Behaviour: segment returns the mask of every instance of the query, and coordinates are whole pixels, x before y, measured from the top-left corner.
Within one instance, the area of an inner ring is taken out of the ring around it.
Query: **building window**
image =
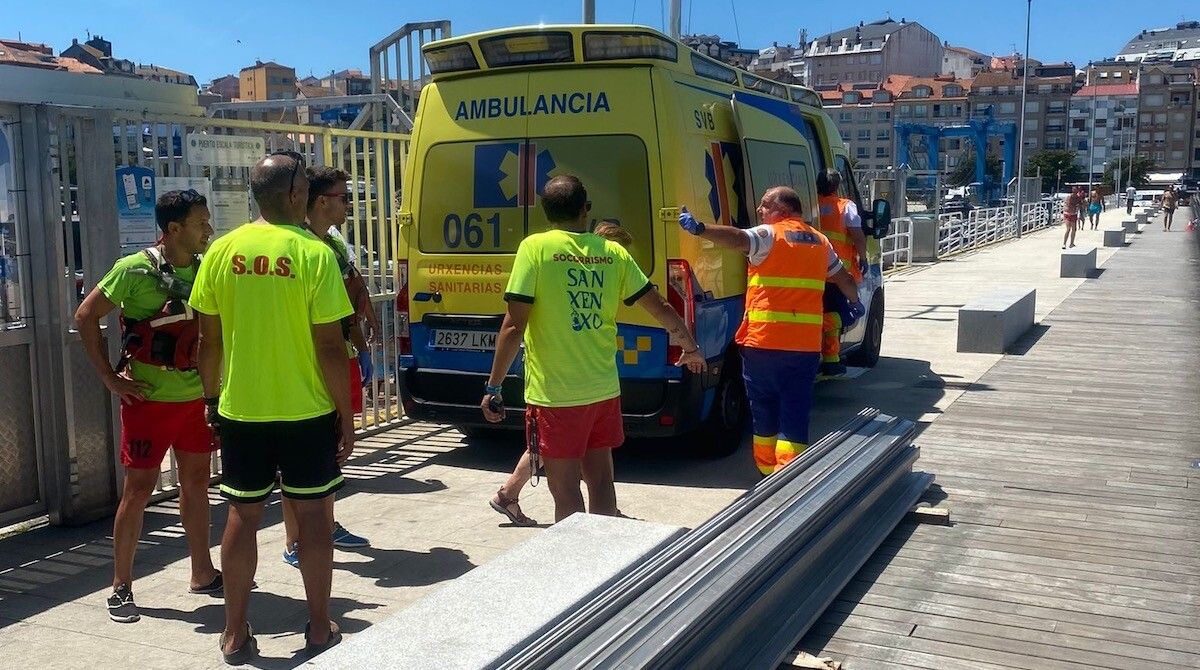
[[[929,86],[917,86],[912,89],[912,96],[916,98],[927,98],[931,96],[932,90]]]
[[[1095,121],[1095,128],[1105,128],[1107,125],[1107,118],[1097,118]]]
[[[1035,118],[1031,119],[1027,119],[1025,122],[1025,126],[1027,130],[1038,130],[1039,124],[1039,120]]]
[[[1150,107],[1161,107],[1164,103],[1164,96],[1161,94],[1151,94],[1145,96],[1142,105]]]
[[[1171,160],[1178,161],[1183,159],[1184,152],[1181,150],[1173,150],[1171,153]]]
[[[1154,113],[1154,123],[1157,125],[1165,125],[1167,122],[1167,117],[1166,113]]]
[[[871,138],[871,133],[869,129],[860,129],[857,134],[858,141],[869,141]]]
[[[1200,161],[1200,148],[1198,148],[1194,150],[1194,156],[1193,160],[1196,161]]]
[[[852,112],[847,111],[843,111],[839,113],[839,122],[847,123],[851,122],[853,117]]]
[[[928,113],[928,109],[926,105],[914,105],[912,109],[913,116],[919,118],[925,118]]]
[[[868,149],[865,147],[857,147],[856,152],[856,158],[868,158]]]
[[[943,87],[943,95],[947,97],[958,97],[962,95],[962,87],[955,85],[951,85]]]
[[[1038,86],[1037,92],[1040,94],[1049,94],[1052,90],[1052,86],[1047,84],[1042,84]]]
[[[1086,151],[1088,148],[1088,139],[1082,139],[1077,142],[1077,149],[1081,151]]]
[[[841,130],[840,132],[841,138],[843,142],[848,142],[850,138],[850,136],[849,132],[845,130]]]
[[[1184,131],[1172,131],[1171,140],[1180,140],[1184,139]]]
[[[1153,134],[1153,138],[1156,144],[1161,144],[1165,143],[1166,137],[1166,131],[1159,131],[1154,133]]]
[[[1026,114],[1033,113],[1039,113],[1041,108],[1040,107],[1040,101],[1027,101],[1025,106],[1025,110]]]
[[[877,147],[875,153],[875,158],[885,158],[889,156],[888,148],[884,147]]]
[[[1141,113],[1140,116],[1140,123],[1143,125],[1148,125],[1152,124],[1153,120],[1153,115],[1149,113]]]
[[[1154,153],[1154,160],[1159,161],[1163,161],[1165,156],[1163,151],[1157,151],[1155,152]]]
[[[891,111],[889,110],[877,111],[877,120],[881,122],[891,121]]]
[[[869,123],[871,120],[871,111],[860,111],[858,117],[859,123]]]
[[[1066,101],[1049,101],[1047,107],[1047,113],[1062,113],[1066,111]]]
[[[886,129],[879,129],[876,134],[876,140],[882,141],[886,141],[890,140],[890,131]],[[1198,131],[1198,136],[1200,136],[1200,131]]]
[[[1071,120],[1071,126],[1073,130],[1083,131],[1087,129],[1087,120],[1083,118],[1076,118]]]
[[[1152,85],[1160,85],[1164,83],[1164,77],[1160,74],[1151,74],[1147,76],[1147,84]]]
[[[994,87],[982,86],[984,87],[979,87],[978,92],[981,95],[991,95],[994,91]]]
[[[882,59],[881,55],[876,53],[877,54],[871,54],[869,61],[871,65],[877,65],[882,63]]]
[[[949,151],[959,151],[961,148],[961,138],[948,138],[946,141],[946,149]]]
[[[999,108],[999,112],[1002,114],[1015,114],[1016,102],[1001,102]]]

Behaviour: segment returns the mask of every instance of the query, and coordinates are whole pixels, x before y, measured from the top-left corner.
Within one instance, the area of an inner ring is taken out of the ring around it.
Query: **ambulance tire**
[[[877,291],[872,300],[870,307],[863,341],[860,347],[846,356],[846,363],[852,366],[870,368],[876,365],[880,357],[884,324],[884,298],[881,291]]]
[[[700,452],[705,458],[720,458],[735,454],[742,444],[744,429],[749,417],[749,404],[746,396],[739,355],[735,347],[731,346],[726,355],[725,363],[719,380],[714,392],[714,398],[707,418],[693,434]]]

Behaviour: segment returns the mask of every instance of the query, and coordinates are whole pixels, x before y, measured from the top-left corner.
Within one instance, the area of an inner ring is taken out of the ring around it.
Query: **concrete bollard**
[[[1122,227],[1126,233],[1138,233],[1138,222],[1134,219],[1126,219],[1122,221]]]
[[[1103,230],[1103,243],[1104,247],[1121,247],[1125,246],[1125,237],[1126,233],[1124,228],[1111,228]]]
[[[957,352],[1002,354],[1034,324],[1036,293],[1034,289],[1005,287],[971,300],[958,311]]]
[[[1096,247],[1076,247],[1062,250],[1060,260],[1060,277],[1067,278],[1088,278],[1096,269]]]
[[[1136,214],[1135,217],[1137,223],[1143,225],[1148,223],[1149,215],[1147,211],[1143,211]]]

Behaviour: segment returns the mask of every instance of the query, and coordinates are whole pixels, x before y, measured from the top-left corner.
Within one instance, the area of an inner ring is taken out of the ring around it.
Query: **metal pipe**
[[[1018,146],[1018,156],[1016,170],[1017,179],[1016,198],[1016,236],[1019,240],[1022,236],[1021,231],[1022,224],[1020,211],[1020,203],[1022,199],[1023,182],[1025,125],[1029,62],[1029,51],[1031,11],[1032,0],[1027,0],[1027,13],[1025,49],[1023,60],[1023,75],[1020,118]]]
[[[679,39],[681,34],[681,0],[670,0],[669,27],[669,36],[675,39]]]
[[[595,0],[583,0],[582,7],[582,23],[587,24],[595,24],[596,21],[595,16]]]

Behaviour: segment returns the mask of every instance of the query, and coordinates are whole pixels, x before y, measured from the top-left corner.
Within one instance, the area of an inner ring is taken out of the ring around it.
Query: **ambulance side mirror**
[[[872,210],[870,217],[872,222],[871,231],[876,239],[881,239],[889,235],[892,218],[890,204],[886,199],[877,199],[873,202]]]

